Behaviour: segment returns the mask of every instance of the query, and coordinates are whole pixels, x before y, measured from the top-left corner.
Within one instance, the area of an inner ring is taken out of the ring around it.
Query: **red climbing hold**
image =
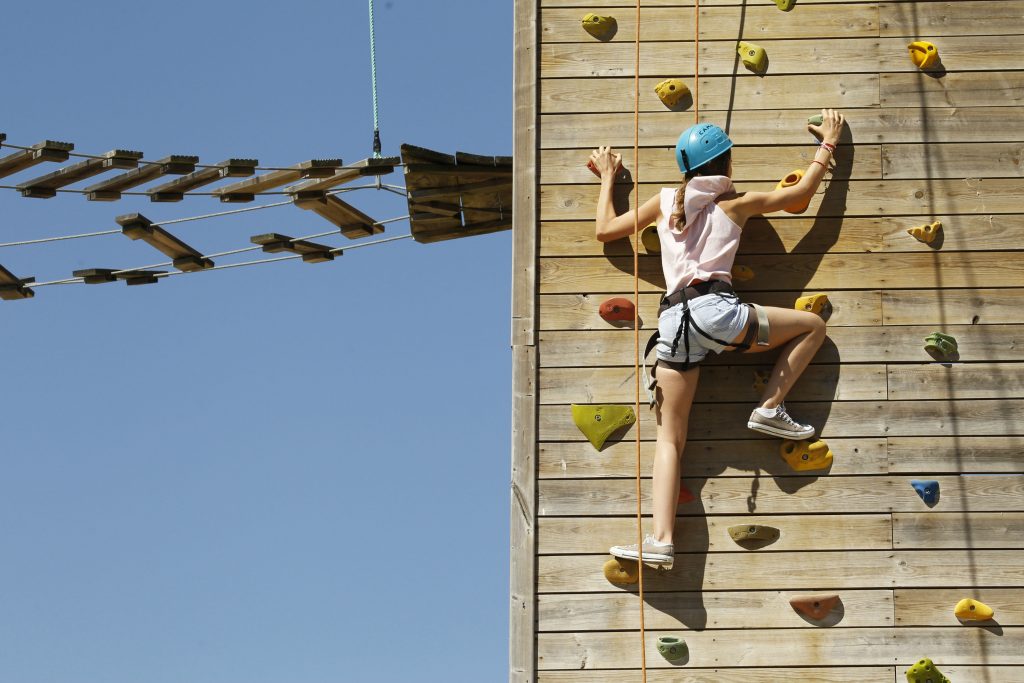
[[[635,318],[636,310],[632,301],[625,298],[618,297],[604,301],[599,308],[599,314],[605,321],[633,321]]]

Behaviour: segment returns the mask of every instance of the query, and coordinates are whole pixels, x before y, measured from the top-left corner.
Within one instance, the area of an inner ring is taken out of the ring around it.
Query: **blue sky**
[[[150,285],[44,286],[33,300],[0,303],[2,390],[0,397],[0,541],[0,680],[24,683],[417,681],[500,680],[507,675],[507,642],[511,235],[507,232],[430,245],[404,241],[356,250],[326,264],[285,263],[175,277]],[[1,130],[14,145],[66,139],[86,154],[134,148],[153,160],[169,154],[198,154],[204,164],[241,156],[275,167],[328,156],[355,162],[371,154],[367,2],[89,2],[59,1],[5,7]],[[397,154],[400,143],[486,154],[511,154],[512,3],[498,0],[376,1],[381,123],[385,154]],[[102,204],[72,194],[41,201],[0,189],[3,242],[117,228],[113,217],[138,210],[156,222],[231,208],[206,197],[159,205],[138,197]],[[18,275],[53,281],[81,268],[142,266],[165,258],[144,243],[113,236],[0,249],[0,263]],[[248,236],[269,231],[302,236],[332,227],[315,215],[287,206],[174,226],[170,231],[206,253],[248,246]],[[406,214],[403,197],[362,189],[346,198],[378,220]],[[10,186],[55,168],[52,163],[0,180]],[[386,235],[406,234],[407,222],[389,224]],[[260,257],[259,252],[220,259],[218,264]],[[342,247],[341,236],[321,240]]]

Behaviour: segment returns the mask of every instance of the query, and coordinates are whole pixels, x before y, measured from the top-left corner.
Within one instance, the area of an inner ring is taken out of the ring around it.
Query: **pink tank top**
[[[670,225],[675,202],[676,188],[662,188],[660,196],[661,215],[657,225],[661,248],[662,264],[668,293],[672,293],[684,287],[695,279],[704,281],[718,279],[731,283],[731,270],[741,235],[741,229],[714,201],[718,196],[733,189],[732,180],[726,176],[698,176],[687,182],[684,198],[685,226]]]

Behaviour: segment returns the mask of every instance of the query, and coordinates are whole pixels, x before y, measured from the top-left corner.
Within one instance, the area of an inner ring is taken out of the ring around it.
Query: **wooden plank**
[[[729,526],[755,523],[773,526],[786,531],[766,549],[772,551],[844,550],[850,552],[862,550],[886,550],[892,548],[892,530],[890,514],[847,514],[841,515],[787,516],[757,515],[680,517],[676,522],[674,542],[676,552],[747,552],[734,543],[727,531]],[[636,534],[636,517],[549,517],[538,521],[538,554],[577,554],[604,553],[612,546]]]
[[[960,622],[953,613],[953,608],[960,599],[967,597],[982,601],[996,611],[995,620],[1000,626],[1024,626],[1024,587],[998,589],[990,588],[916,589],[897,588],[894,596],[896,625],[901,626],[960,626]],[[992,622],[977,623],[978,627],[993,626]]]
[[[888,290],[882,292],[883,325],[910,325],[961,324],[986,325],[1024,322],[1024,288],[979,288],[973,287],[968,289],[935,291],[927,289],[911,290]]]
[[[295,165],[287,169],[280,169],[249,178],[218,189],[213,192],[214,196],[227,203],[239,203],[253,201],[257,194],[285,185],[303,178],[315,178],[334,177],[338,168],[342,163],[342,159],[313,159]]]
[[[16,186],[24,197],[43,198],[53,198],[59,189],[113,169],[136,168],[144,153],[136,151],[115,149],[96,157],[89,158],[58,169],[45,175],[28,180]]]
[[[539,297],[540,323],[543,331],[557,331],[608,330],[610,325],[599,316],[598,308],[609,296],[581,294],[550,294]],[[881,290],[840,292],[829,293],[829,299],[833,309],[828,321],[829,330],[839,327],[861,327],[881,325]],[[653,331],[657,326],[657,314],[661,298],[660,294],[641,294],[640,299],[640,318],[642,329]],[[758,304],[790,308],[796,298],[814,292],[759,292],[756,296]],[[632,298],[631,291],[626,298]]]
[[[932,513],[915,512],[911,513],[893,513],[892,518],[893,547],[900,549],[928,549],[951,548],[962,549],[985,548],[1024,549],[1024,512],[996,512],[992,513],[970,512],[936,514]]]
[[[112,201],[119,200],[123,192],[132,188],[168,174],[185,174],[194,172],[200,157],[184,155],[171,155],[155,161],[143,163],[140,167],[93,185],[86,187],[83,191],[89,201]]]
[[[784,75],[766,79],[751,74],[701,77],[699,85],[700,108],[708,110],[725,111],[780,109],[807,109],[813,112],[825,107],[845,110],[879,106],[879,74],[846,74],[813,88],[806,88],[806,75]],[[576,79],[545,79],[540,82],[540,107],[543,114],[562,114],[633,111],[634,78],[589,78]],[[640,84],[640,108],[646,112],[664,112],[669,110],[655,92],[655,86],[664,79],[644,77]],[[1008,105],[1014,97],[1009,94],[1001,97],[991,97],[993,105]],[[692,92],[697,86],[691,76],[683,79]],[[984,99],[971,106],[987,104]],[[800,121],[799,115],[793,115],[794,122]],[[898,104],[916,100],[903,99]],[[1005,80],[1008,84],[1014,82],[1011,77]]]
[[[1019,177],[1024,174],[1020,161],[1024,151],[1024,147],[1018,142],[1001,142],[997,143],[947,143],[931,145],[881,145],[883,174],[886,179],[931,178]],[[1004,217],[993,217],[1002,221]]]
[[[629,403],[635,395],[635,373],[632,367],[595,368],[542,368],[539,380],[541,404],[592,403]],[[846,400],[882,400],[886,398],[886,365],[816,365],[807,369],[788,395],[795,401]],[[701,402],[759,400],[763,390],[754,387],[754,370],[747,366],[708,366],[701,371]],[[990,381],[983,368],[992,366],[984,365],[976,372],[964,373],[964,378],[957,385],[965,395],[956,398],[974,397],[974,393],[997,394],[999,387],[990,387],[986,393],[983,385],[973,388],[969,386],[969,380],[978,377]],[[909,373],[898,373],[912,385],[918,382]],[[922,371],[917,375],[923,379],[943,375]],[[903,366],[889,368],[889,377]],[[941,387],[931,387],[933,393],[941,393]],[[1024,366],[1019,366],[1018,372],[1024,373]]]
[[[1005,107],[980,107],[941,109],[915,107],[869,108],[844,111],[854,141],[876,144],[925,143],[1017,142],[1024,138],[1024,122],[1007,116]],[[632,145],[633,117],[631,113],[593,113],[568,116],[555,114],[541,116],[541,148],[579,148],[596,147],[601,144],[624,148]],[[736,145],[770,144],[781,145],[797,145],[809,142],[806,128],[791,110],[717,112],[703,109],[698,119],[726,126],[730,137]],[[693,118],[681,122],[679,114],[671,112],[640,112],[640,135],[647,147],[673,147],[681,131]]]
[[[1021,472],[1020,454],[1024,448],[1024,437],[1016,436],[989,437],[985,436],[956,436],[938,439],[934,437],[908,437],[890,436],[887,440],[888,472],[909,474],[970,473]]]
[[[878,37],[878,5],[870,4],[818,6],[807,4],[800,7],[800,21],[794,21],[788,13],[779,12],[776,6],[754,5],[701,8],[699,21],[701,41],[735,41],[739,38],[755,42],[762,38],[783,39],[812,39],[870,37]],[[641,10],[642,40],[646,42],[678,40],[681,35],[693,36],[693,13],[673,8],[649,7]],[[577,42],[587,43],[595,40],[582,29],[581,18],[584,13],[577,9],[545,8],[540,12],[540,34],[542,43]],[[635,12],[616,12],[617,31],[611,40],[615,42],[634,42],[636,35]]]
[[[911,4],[884,2],[878,4],[879,35],[887,37],[896,36],[915,39],[923,34],[931,36],[998,35],[1020,32],[1024,18],[1024,3],[1020,0],[968,0],[956,2],[919,2]]]
[[[645,600],[645,628],[653,630],[687,629],[691,623],[700,622],[710,629],[821,628],[823,624],[807,621],[789,605],[789,600],[801,593],[788,591],[713,592],[685,592],[655,593]],[[567,631],[638,630],[640,619],[636,596],[626,593],[605,594],[561,594],[540,596],[538,607],[538,632]],[[889,627],[893,625],[893,594],[891,590],[844,591],[841,596],[842,607],[821,622],[836,627]],[[797,640],[801,635],[791,634]]]
[[[740,514],[746,512],[762,514],[844,513],[927,512],[927,507],[913,489],[908,478],[894,476],[850,477],[811,476],[779,478],[753,478],[737,477],[682,480],[698,500],[678,506],[681,513]],[[626,479],[566,480],[546,479],[538,483],[538,516],[625,515],[636,514],[635,482]],[[943,512],[970,511],[974,512],[1024,510],[1024,474],[994,474],[983,476],[936,476],[941,492],[940,502],[934,510]],[[642,509],[651,511],[650,478],[641,481]]]
[[[882,107],[904,106],[911,101],[925,107],[1019,106],[1024,100],[1024,73],[1013,71],[992,71],[988,72],[949,72],[941,78],[934,78],[922,73],[879,74],[879,96]]]
[[[778,683],[782,681],[799,681],[808,675],[808,669],[802,668],[695,668],[687,664],[685,668],[661,669],[652,669],[647,672],[647,683]],[[838,668],[820,666],[813,669],[814,683],[894,683],[895,667],[872,667],[862,666]],[[583,671],[541,671],[538,675],[537,683],[624,683],[623,670]],[[1018,679],[1015,668],[1002,667],[1013,671],[1008,678],[992,678],[1002,683],[1024,683],[1024,672]],[[984,679],[965,673],[961,679],[967,681],[979,681]],[[980,669],[961,666],[960,670],[970,672]]]
[[[152,202],[172,202],[181,201],[186,193],[190,191],[228,177],[248,177],[253,175],[258,164],[258,159],[249,159],[231,158],[218,163],[213,166],[206,167],[150,189],[148,193]]]
[[[699,633],[687,632],[686,637],[690,654],[686,667],[734,666],[738,664],[751,667],[798,665],[805,666],[879,666],[897,660],[897,668],[910,666],[919,652],[934,653],[934,661],[978,665],[1021,665],[1024,661],[1024,628],[1009,628],[997,635],[978,629],[973,630],[974,638],[964,639],[960,629],[912,628],[903,629],[869,628],[865,629],[821,629],[801,632],[799,638],[785,638],[776,630],[711,630]],[[640,668],[640,655],[636,633],[627,632],[587,632],[547,633],[538,635],[538,656],[541,669],[573,669]],[[655,643],[661,632],[653,631],[646,642],[646,665],[654,670],[673,666],[658,654]]]
[[[1024,396],[1024,365],[1017,363],[953,363],[949,364],[927,363],[926,364],[890,365],[887,370],[889,398],[896,400],[908,400],[986,398],[998,399],[1013,396]]]
[[[1001,400],[848,402],[787,403],[788,412],[816,426],[822,438],[849,437],[876,438],[880,435],[928,437],[932,438],[1013,435],[1024,435],[1024,399],[1005,399]],[[744,428],[754,402],[745,402],[738,404],[695,404],[691,411],[689,437],[696,440],[729,440],[738,437],[757,438],[757,434]],[[539,438],[543,441],[582,441],[584,437],[573,423],[568,406],[540,406],[539,411]],[[652,411],[641,411],[638,422],[643,440],[653,440],[655,436],[655,422]],[[605,448],[618,441],[632,438],[632,427],[623,434],[611,437]]]
[[[780,443],[776,440],[753,438],[740,440],[741,434],[732,433],[730,441],[688,440],[682,457],[682,474],[687,477],[744,476],[762,471],[772,477],[799,476],[780,457]],[[539,447],[539,478],[544,479],[630,477],[635,475],[635,445],[631,440],[609,443],[598,453],[587,440],[541,443]],[[829,475],[886,474],[888,462],[885,437],[858,439],[829,438],[828,443],[834,455],[833,467],[829,470]],[[653,432],[644,431],[645,440],[641,445],[641,471],[645,476],[652,471],[654,454]],[[932,438],[936,449],[940,451],[945,442]],[[1012,443],[1016,439],[1004,439]]]
[[[1016,550],[952,550],[916,551],[863,551],[852,553],[842,551],[721,553],[710,556],[704,553],[677,554],[672,571],[646,570],[644,576],[645,592],[712,590],[790,590],[806,592],[834,592],[852,589],[874,589],[886,587],[925,588],[984,586],[994,588],[1020,588],[1020,568],[1024,553]],[[604,592],[623,589],[613,586],[603,577],[602,566],[609,556],[604,555],[554,555],[537,557],[538,591],[542,593],[565,593]],[[635,585],[625,592],[636,593]]]

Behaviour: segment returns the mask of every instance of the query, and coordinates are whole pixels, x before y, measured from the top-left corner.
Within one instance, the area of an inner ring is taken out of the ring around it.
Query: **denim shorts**
[[[680,303],[665,310],[659,317],[659,335],[656,351],[659,360],[678,363],[687,362],[691,364],[701,362],[711,350],[718,353],[727,348],[709,339],[693,328],[694,323],[708,335],[717,339],[730,342],[746,330],[750,307],[731,294],[710,293],[687,301],[691,317],[689,329],[680,336],[675,355],[672,354],[672,347],[682,319],[684,303]],[[687,357],[684,337],[687,333],[689,337],[689,357]]]

